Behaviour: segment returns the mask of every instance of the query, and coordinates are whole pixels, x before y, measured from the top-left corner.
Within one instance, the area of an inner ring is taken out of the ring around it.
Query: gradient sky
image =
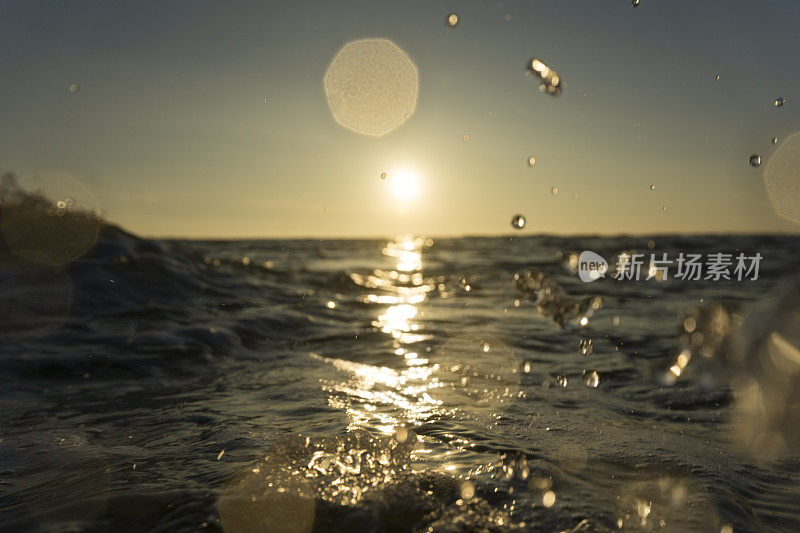
[[[769,140],[800,130],[800,1],[644,0],[633,10],[627,0],[475,1],[322,1],[256,2],[188,1],[0,1],[0,168],[23,175],[34,172],[65,172],[83,181],[109,219],[141,235],[193,237],[383,236],[411,232],[431,235],[508,234],[510,216],[520,212],[528,217],[527,233],[795,232],[800,227],[776,216],[765,193],[760,170],[747,166],[750,153],[761,153],[766,160],[775,148]],[[321,79],[335,54],[348,41],[372,37],[389,38],[407,53],[418,67],[420,88],[416,112],[407,123],[381,139],[360,136],[336,124],[328,108]],[[534,55],[547,61],[568,84],[559,98],[540,94],[535,81],[523,75],[526,61]],[[421,190],[416,202],[400,202],[379,172],[404,167],[418,172]],[[450,31],[443,22],[450,11],[459,12],[460,24]],[[783,109],[771,105],[778,95],[788,98]],[[538,159],[534,169],[526,165],[529,154]],[[70,83],[79,83],[80,91],[70,94]]]

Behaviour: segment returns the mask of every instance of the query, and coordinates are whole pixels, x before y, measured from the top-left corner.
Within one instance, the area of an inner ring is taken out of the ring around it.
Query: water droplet
[[[475,493],[475,488],[472,482],[466,480],[461,486],[460,494],[462,499],[467,500],[471,499]]]
[[[556,500],[556,494],[551,490],[546,492],[545,492],[542,498],[542,502],[543,506],[549,508],[553,506]],[[633,0],[638,1],[639,0]]]
[[[779,137],[771,137],[773,138],[771,140],[772,144],[777,144],[779,139],[777,138]]]
[[[640,2],[640,0],[632,0],[631,5],[634,8],[638,7]]]
[[[653,184],[650,185],[650,190],[653,191],[655,190],[655,185]]]
[[[749,160],[749,164],[753,167],[758,167],[761,165],[762,159],[760,155],[758,154],[754,154],[750,156]]]
[[[541,92],[545,92],[554,96],[558,96],[561,92],[563,82],[557,72],[550,68],[542,61],[536,58],[532,58],[527,65],[526,75],[538,78],[541,82],[539,88]]]
[[[386,172],[381,172],[380,177],[382,179],[386,179],[387,175]]]
[[[519,214],[512,216],[511,223],[512,227],[519,230],[524,228],[526,224],[526,219],[524,215]]]
[[[56,206],[60,209],[65,209],[67,206],[66,202],[62,200],[60,200],[56,202]]]
[[[399,428],[398,428],[395,434],[395,439],[396,437],[397,442],[402,443],[400,444],[405,443],[408,438],[409,434],[407,429],[401,427]]]
[[[720,80],[720,75],[716,75],[715,78],[715,80],[718,80],[716,81]]]
[[[557,195],[559,191],[557,187],[553,186],[551,190],[552,195],[555,196]]]
[[[775,107],[781,107],[785,104],[786,100],[786,98],[784,97],[779,97],[775,99],[774,104]]]
[[[528,165],[531,167],[535,166],[536,160],[534,156],[530,156],[528,160]]]
[[[558,375],[560,376],[557,376],[556,381],[557,385],[563,388],[568,386],[568,380],[567,376],[562,375]]]
[[[264,103],[266,104],[268,103],[268,99],[266,96],[264,99]]]
[[[581,354],[585,356],[590,355],[593,351],[593,343],[592,339],[588,338],[584,338],[579,341],[579,349]]]
[[[585,370],[583,373],[583,379],[586,386],[592,388],[596,388],[599,384],[600,380],[598,372],[593,370],[587,371]]]
[[[459,22],[459,15],[455,12],[448,14],[448,15],[446,19],[446,25],[450,28],[455,28]]]
[[[462,138],[463,142],[468,142],[470,137],[469,136],[468,134],[464,134]]]
[[[76,83],[72,83],[71,85],[70,83],[69,89],[70,93],[77,93],[79,90],[79,85]]]

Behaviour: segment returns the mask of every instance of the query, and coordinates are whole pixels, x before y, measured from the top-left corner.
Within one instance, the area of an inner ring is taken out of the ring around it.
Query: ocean
[[[92,250],[60,269],[5,258],[0,269],[0,522],[1,531],[617,531],[800,531],[799,372],[796,353],[798,237],[780,235],[738,236],[562,237],[529,235],[452,238],[410,236],[379,240],[278,240],[210,241],[146,240],[106,225]],[[608,276],[587,284],[577,276],[578,254],[587,249],[609,260],[619,254],[762,254],[758,279],[680,280],[673,276],[621,280]]]

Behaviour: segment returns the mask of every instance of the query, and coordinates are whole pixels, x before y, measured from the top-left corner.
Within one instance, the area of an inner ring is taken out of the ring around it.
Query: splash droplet
[[[398,443],[405,443],[408,438],[409,434],[408,430],[404,428],[400,427],[401,428],[398,428],[395,434],[395,437]]]
[[[632,0],[631,5],[634,8],[638,7],[640,2],[640,0]]]
[[[450,29],[454,28],[458,25],[459,21],[459,15],[454,12],[449,14],[448,15],[446,19],[446,24]]]
[[[461,486],[461,498],[464,500],[469,500],[474,496],[475,492],[475,488],[472,482],[466,480]]]
[[[557,72],[550,68],[542,61],[536,58],[532,58],[527,65],[526,75],[538,78],[541,82],[539,86],[540,91],[556,96],[560,95],[563,86],[563,82]]]
[[[585,356],[590,355],[593,351],[593,343],[592,339],[588,338],[584,338],[579,341],[579,349],[581,354]]]
[[[771,137],[773,138],[771,140],[772,144],[777,144],[779,139],[777,138],[779,137]]]
[[[558,375],[560,376],[557,376],[556,381],[557,385],[563,388],[567,387],[568,383],[568,379],[567,376],[562,375]]]
[[[543,506],[548,508],[552,507],[555,503],[556,499],[556,494],[552,490],[548,490],[550,491],[545,492],[542,498],[542,502]]]
[[[468,134],[464,134],[462,138],[463,142],[468,142],[470,137],[469,136]]]
[[[599,375],[596,370],[583,371],[583,379],[586,386],[592,388],[596,388],[599,384],[600,380]]]
[[[754,154],[750,156],[749,160],[749,164],[753,167],[758,167],[761,165],[762,159],[760,155],[758,154]]]
[[[382,179],[386,179],[387,175],[386,172],[381,172],[380,177]]]
[[[79,90],[79,85],[76,83],[72,83],[71,85],[70,83],[69,89],[70,93],[77,93]]]
[[[559,192],[558,187],[554,187],[556,186],[552,187],[551,192],[553,196],[556,196],[558,193]]]
[[[716,75],[715,78],[715,80],[718,80],[716,81],[720,80],[720,75]]]
[[[518,214],[512,217],[511,222],[511,226],[516,229],[520,230],[524,228],[526,224],[526,219],[524,215]]]
[[[786,98],[784,97],[780,97],[776,98],[773,105],[775,106],[773,107],[781,107],[785,104],[786,100]]]
[[[650,185],[650,190],[653,191],[655,190],[655,185],[653,184]]]
[[[530,156],[528,160],[528,165],[531,167],[535,166],[536,160],[534,156]]]

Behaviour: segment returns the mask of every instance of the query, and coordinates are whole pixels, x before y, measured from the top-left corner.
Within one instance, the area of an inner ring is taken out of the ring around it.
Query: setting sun
[[[395,195],[400,199],[409,200],[417,196],[419,188],[419,183],[417,174],[408,170],[402,169],[392,173],[390,178],[392,183],[392,187]]]

